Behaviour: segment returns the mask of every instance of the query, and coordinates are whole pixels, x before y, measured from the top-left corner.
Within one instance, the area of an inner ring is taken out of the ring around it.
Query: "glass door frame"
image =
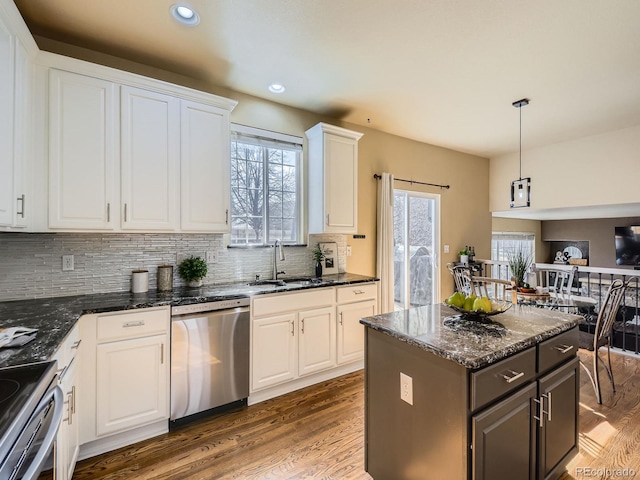
[[[397,193],[405,194],[407,199],[404,206],[405,226],[404,235],[405,243],[408,243],[410,222],[409,209],[410,202],[409,197],[427,198],[435,201],[434,210],[434,219],[433,223],[436,229],[433,240],[433,278],[435,281],[431,284],[435,286],[432,293],[434,303],[439,303],[441,287],[440,244],[441,244],[441,195],[431,193],[393,188],[394,198]],[[403,248],[404,275],[403,283],[405,304],[402,308],[411,308],[410,287],[410,259],[411,253],[410,248]]]

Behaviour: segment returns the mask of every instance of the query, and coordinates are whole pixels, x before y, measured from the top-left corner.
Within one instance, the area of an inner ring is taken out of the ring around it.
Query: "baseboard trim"
[[[168,432],[168,418],[151,424],[123,432],[115,434],[86,443],[80,446],[80,450],[78,460],[82,460],[142,441]]]

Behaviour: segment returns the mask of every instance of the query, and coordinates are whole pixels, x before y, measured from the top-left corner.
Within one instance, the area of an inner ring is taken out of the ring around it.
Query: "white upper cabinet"
[[[357,233],[358,142],[363,134],[323,123],[319,123],[307,131],[309,163],[309,233],[337,233],[350,234]]]
[[[14,178],[14,106],[15,38],[11,34],[0,18],[0,226],[12,226],[14,219],[15,206],[14,199],[15,195],[13,186]]]
[[[182,100],[181,106],[181,231],[223,232],[227,234],[230,230],[229,216],[230,210],[230,142],[229,111],[218,107]]]
[[[118,206],[115,202],[118,136],[116,127],[117,89],[112,82],[73,73],[52,69],[49,76],[49,227],[56,229],[110,230],[114,228],[114,213]]]
[[[121,136],[121,229],[175,231],[178,227],[178,200],[180,153],[180,100],[172,96],[123,85],[121,89]]]

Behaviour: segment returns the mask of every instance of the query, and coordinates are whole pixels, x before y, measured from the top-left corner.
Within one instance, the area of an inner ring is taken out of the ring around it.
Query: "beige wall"
[[[531,208],[538,209],[622,204],[640,202],[640,189],[637,182],[640,177],[640,125],[633,127],[534,149],[522,151],[522,176],[532,178]],[[518,152],[513,154],[492,158],[490,162],[490,211],[509,211],[510,182],[518,178]]]
[[[533,233],[535,236],[535,262],[546,262],[549,252],[549,245],[543,241],[542,226],[542,222],[535,220],[528,220],[494,217],[492,220],[492,232],[516,232]]]
[[[441,245],[450,245],[450,253],[441,255],[441,266],[457,259],[457,251],[465,245],[473,245],[479,258],[490,257],[491,217],[489,211],[489,160],[423,143],[337,120],[204,83],[190,78],[38,37],[37,41],[41,49],[117,68],[206,91],[237,100],[239,104],[232,113],[232,122],[304,137],[304,131],[319,122],[323,121],[365,133],[359,144],[359,211],[359,233],[365,235],[365,239],[353,239],[350,235],[347,241],[352,247],[352,256],[348,258],[348,272],[370,275],[376,275],[376,202],[377,182],[373,177],[374,173],[388,172],[399,178],[435,183],[450,184],[451,188],[447,190],[396,182],[396,188],[441,194]],[[441,296],[446,299],[453,289],[453,280],[444,266],[441,270]]]

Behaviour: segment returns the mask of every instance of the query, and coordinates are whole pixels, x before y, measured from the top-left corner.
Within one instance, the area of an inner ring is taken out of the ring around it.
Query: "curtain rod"
[[[446,185],[436,184],[418,181],[402,179],[393,177],[395,178],[393,179],[397,181],[404,182],[414,184],[430,186],[438,187],[442,189],[449,189],[451,185]],[[374,174],[373,177],[378,180],[382,178],[380,174]]]

